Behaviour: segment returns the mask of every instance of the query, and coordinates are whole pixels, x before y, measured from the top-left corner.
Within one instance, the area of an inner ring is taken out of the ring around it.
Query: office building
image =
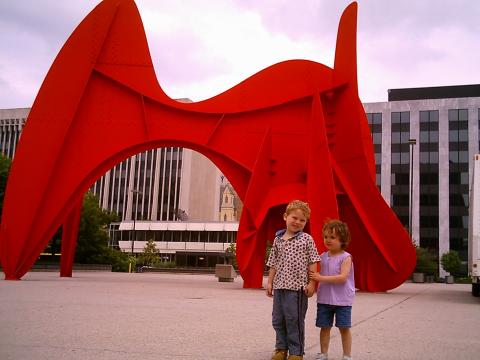
[[[474,155],[479,152],[480,100],[480,85],[467,85],[463,86],[453,86],[389,90],[389,102],[365,103],[364,106],[371,129],[375,155],[377,185],[385,200],[393,209],[402,223],[411,233],[413,239],[416,244],[430,249],[439,256],[450,250],[458,251],[463,261],[467,261],[468,241],[468,207],[469,187]]]

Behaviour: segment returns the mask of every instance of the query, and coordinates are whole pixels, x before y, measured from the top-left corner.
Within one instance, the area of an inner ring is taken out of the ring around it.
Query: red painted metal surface
[[[210,158],[230,180],[244,204],[237,239],[237,258],[245,287],[261,287],[266,241],[271,239],[275,230],[283,226],[282,214],[287,203],[296,198],[307,200],[313,209],[309,228],[319,249],[323,249],[321,227],[325,218],[340,218],[349,224],[353,237],[350,250],[354,257],[357,287],[364,290],[381,291],[397,287],[412,273],[416,256],[410,238],[374,185],[373,148],[364,110],[358,96],[356,70],[356,3],[351,4],[343,14],[339,26],[334,69],[311,61],[295,60],[278,63],[261,71],[227,91],[208,100],[187,104],[174,101],[165,94],[157,82],[140,16],[133,0],[104,0],[86,17],[66,42],[50,69],[33,105],[16,153],[7,187],[0,233],[0,257],[6,279],[19,279],[28,271],[57,229],[64,224],[62,276],[70,276],[78,224],[79,204],[85,191],[109,169],[119,162],[141,151],[166,146],[178,146],[193,149]]]

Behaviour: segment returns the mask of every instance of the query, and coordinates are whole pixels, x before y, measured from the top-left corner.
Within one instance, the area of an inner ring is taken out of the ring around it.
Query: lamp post
[[[412,227],[413,207],[413,203],[412,205],[413,199],[413,159],[414,147],[416,144],[416,139],[415,139],[410,138],[408,142],[410,149],[410,174],[409,195],[409,227],[408,225],[409,231],[409,235],[412,240]]]
[[[140,191],[134,189],[130,190],[133,193],[131,194],[136,194],[135,199],[135,212],[132,217],[133,219],[133,234],[131,244],[131,253],[133,256],[134,250],[134,245],[136,234],[136,218],[138,210],[138,194],[140,194]]]

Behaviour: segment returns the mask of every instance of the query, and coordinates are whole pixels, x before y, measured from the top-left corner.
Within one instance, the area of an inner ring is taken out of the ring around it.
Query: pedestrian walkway
[[[73,278],[60,278],[56,272],[31,272],[21,281],[0,281],[0,360],[74,360],[78,359],[123,360],[165,360],[224,359],[269,360],[274,341],[274,332],[271,326],[271,299],[266,297],[263,290],[243,289],[240,277],[232,283],[221,283],[212,275],[199,275],[156,273],[131,274],[102,272],[75,272]],[[353,310],[353,359],[480,359],[480,340],[478,333],[480,322],[480,299],[470,296],[470,285],[424,284],[407,283],[387,293],[358,293]],[[311,298],[307,316],[305,360],[313,359],[318,349],[318,331],[315,327],[315,298]],[[332,332],[330,359],[340,359],[341,351],[340,337],[337,332]]]

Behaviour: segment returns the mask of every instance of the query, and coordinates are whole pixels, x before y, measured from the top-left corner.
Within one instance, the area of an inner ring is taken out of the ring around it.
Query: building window
[[[449,127],[449,188],[450,210],[450,249],[458,251],[463,261],[467,260],[468,244],[468,224],[469,166],[468,139],[468,109],[449,109],[448,113]]]
[[[380,192],[381,190],[381,151],[382,129],[382,113],[367,113],[367,118],[370,128],[374,150],[375,161],[376,175],[376,184]]]
[[[429,111],[420,111],[419,117],[420,121],[419,145],[420,155],[420,206],[419,210],[420,214],[420,246],[434,250],[438,253],[438,241],[432,241],[432,239],[438,239],[439,233],[439,207],[438,209],[439,197],[438,193],[439,189],[439,166],[438,162],[439,136],[438,130],[439,126],[439,114],[438,110],[431,110]]]
[[[410,149],[409,141],[410,135],[410,112],[392,112],[391,115],[391,207],[404,226],[408,228],[409,212],[409,203]]]

